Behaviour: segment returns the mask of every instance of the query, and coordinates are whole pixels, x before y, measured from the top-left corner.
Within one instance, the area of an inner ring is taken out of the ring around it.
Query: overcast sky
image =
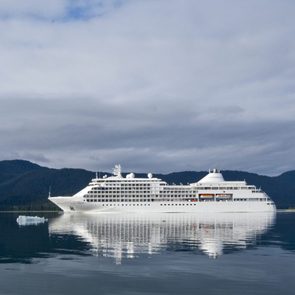
[[[121,163],[123,170],[162,172],[189,170],[206,170],[213,167],[224,169],[244,170],[269,175],[275,175],[295,168],[295,0],[288,0],[111,0],[0,0],[0,159],[26,159],[48,167],[76,167],[94,170],[110,170],[115,163]]]

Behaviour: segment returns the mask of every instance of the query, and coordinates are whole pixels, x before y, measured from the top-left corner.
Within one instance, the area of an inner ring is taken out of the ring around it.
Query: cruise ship
[[[116,165],[111,176],[105,175],[101,178],[97,176],[91,180],[87,187],[72,196],[59,196],[53,197],[49,196],[49,200],[55,204],[65,212],[90,212],[88,213],[110,212],[200,212],[271,212],[276,210],[275,205],[266,193],[253,185],[249,185],[244,181],[225,181],[221,172],[216,169],[210,170],[208,174],[197,182],[185,185],[171,185],[149,173],[146,178],[142,178],[136,177],[134,173],[130,173],[123,177],[121,171],[121,165]]]

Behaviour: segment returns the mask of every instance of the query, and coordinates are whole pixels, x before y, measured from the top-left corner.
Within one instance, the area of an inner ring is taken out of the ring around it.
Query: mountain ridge
[[[84,169],[72,168],[64,168],[58,169],[45,167],[29,161],[17,159],[18,160],[6,160],[0,161],[0,210],[35,209],[45,210],[57,209],[47,199],[50,186],[52,195],[72,195],[77,192],[88,184],[90,179],[94,177],[95,173]],[[247,184],[252,184],[262,188],[274,201],[278,208],[284,208],[295,207],[295,170],[287,171],[277,176],[267,176],[243,171],[231,170],[222,170],[225,180],[246,180]],[[198,181],[201,178],[206,175],[207,171],[181,171],[164,174],[154,173],[155,176],[160,178],[169,183],[184,184]],[[146,173],[135,173],[140,177],[146,176]],[[99,173],[110,175],[106,172]]]

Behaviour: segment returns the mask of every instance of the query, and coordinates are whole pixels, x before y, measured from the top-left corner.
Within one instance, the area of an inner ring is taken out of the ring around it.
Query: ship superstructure
[[[119,212],[123,211],[130,212],[139,212],[143,211],[152,212],[254,212],[275,211],[276,209],[274,204],[267,194],[253,185],[249,185],[244,181],[225,181],[220,171],[216,169],[210,170],[207,175],[197,182],[185,185],[170,185],[149,173],[146,178],[137,178],[134,173],[127,174],[125,178],[122,175],[120,165],[116,165],[112,176],[95,177],[86,187],[72,197],[49,197],[50,200],[66,212]]]

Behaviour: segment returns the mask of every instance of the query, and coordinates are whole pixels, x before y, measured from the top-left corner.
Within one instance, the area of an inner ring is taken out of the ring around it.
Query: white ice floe
[[[21,226],[32,225],[36,225],[44,223],[48,221],[49,220],[43,217],[33,216],[24,216],[20,215],[16,220],[17,224]]]

